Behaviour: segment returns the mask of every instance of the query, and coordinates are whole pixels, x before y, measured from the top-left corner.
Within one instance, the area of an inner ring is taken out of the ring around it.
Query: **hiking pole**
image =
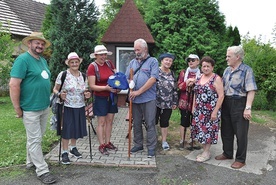
[[[91,135],[90,128],[91,120],[89,116],[89,107],[88,106],[89,104],[87,99],[86,104],[87,108],[86,112],[87,110],[86,114],[87,112],[86,116],[88,123],[88,128],[89,138],[89,142],[90,156],[91,162],[92,160],[92,152],[91,139]]]
[[[128,136],[128,159],[130,159],[130,154],[131,142],[131,138],[132,122],[132,100],[133,99],[129,98],[129,121]],[[135,84],[131,83],[133,79],[133,70],[131,67],[130,72],[130,86],[129,84],[130,94],[133,91],[134,85]]]
[[[64,102],[61,102],[60,106],[61,104],[62,108],[61,106],[61,111],[59,107],[58,112],[61,116],[60,119],[60,131],[59,146],[59,165],[61,163],[61,159],[60,161],[61,155],[61,149],[62,145],[61,147],[62,143],[62,130],[63,122],[63,118],[64,114],[63,116],[64,112]]]

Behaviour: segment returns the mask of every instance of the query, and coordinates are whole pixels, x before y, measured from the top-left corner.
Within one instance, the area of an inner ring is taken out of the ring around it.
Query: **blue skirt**
[[[63,122],[62,129],[61,134],[62,132],[62,138],[65,139],[78,139],[88,135],[87,134],[86,120],[85,113],[85,107],[77,108],[64,107]]]

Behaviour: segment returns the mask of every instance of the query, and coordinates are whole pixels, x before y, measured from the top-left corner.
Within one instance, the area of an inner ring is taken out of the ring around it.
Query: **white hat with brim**
[[[78,56],[76,52],[71,52],[70,54],[69,52],[67,59],[65,60],[65,64],[68,65],[68,63],[71,59],[72,60],[76,59],[80,61],[81,64],[83,59]]]
[[[94,53],[90,54],[90,58],[96,58],[95,54],[96,55],[99,54],[103,54],[112,55],[112,52],[111,51],[107,51],[107,48],[103,45],[97,45],[94,49]]]
[[[28,41],[35,40],[41,40],[45,42],[45,48],[47,48],[51,45],[50,41],[46,40],[43,35],[43,33],[39,32],[33,32],[29,35],[31,36],[25,37],[22,41],[22,43],[27,46],[28,46]]]

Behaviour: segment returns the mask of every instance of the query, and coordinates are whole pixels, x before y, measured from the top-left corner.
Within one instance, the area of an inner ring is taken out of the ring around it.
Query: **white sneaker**
[[[162,146],[163,150],[169,150],[170,149],[169,145],[166,141],[162,143]]]

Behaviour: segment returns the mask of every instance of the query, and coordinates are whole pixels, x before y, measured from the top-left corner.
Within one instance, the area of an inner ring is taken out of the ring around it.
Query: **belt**
[[[245,96],[243,96],[233,95],[231,96],[225,96],[225,99],[242,99],[247,97]]]

